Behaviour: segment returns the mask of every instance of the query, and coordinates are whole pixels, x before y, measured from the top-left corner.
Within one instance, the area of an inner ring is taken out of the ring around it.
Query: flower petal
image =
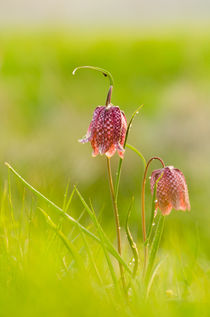
[[[150,183],[151,187],[151,191],[153,194],[155,183],[159,177],[163,174],[157,185],[157,196],[158,206],[162,213],[162,214],[166,215],[170,213],[172,208],[179,210],[186,210],[186,209],[190,210],[190,205],[188,191],[186,182],[183,173],[179,169],[175,169],[174,167],[169,166],[162,169],[156,170],[152,172]]]
[[[83,139],[79,140],[82,143],[92,142],[91,143],[93,150],[93,157],[99,154],[105,154],[110,158],[117,150],[121,158],[123,158],[124,151],[125,151],[123,147],[126,133],[127,126],[127,122],[124,114],[119,107],[114,106],[110,104],[107,107],[103,106],[99,106],[95,109],[91,123],[89,127],[86,135]]]
[[[116,148],[114,144],[113,144],[105,154],[106,154],[106,156],[110,158],[111,157],[115,154],[116,150]]]

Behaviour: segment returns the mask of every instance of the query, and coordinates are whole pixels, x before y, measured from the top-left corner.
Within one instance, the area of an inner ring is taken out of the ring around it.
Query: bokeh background
[[[79,65],[92,65],[104,68],[111,72],[115,81],[112,102],[123,109],[128,119],[139,105],[144,104],[132,127],[128,142],[138,148],[147,159],[157,154],[169,165],[173,165],[184,172],[188,184],[192,210],[188,213],[173,211],[167,219],[165,232],[162,244],[166,251],[173,254],[173,247],[184,256],[189,254],[199,258],[209,275],[210,240],[209,227],[210,131],[209,119],[210,115],[210,33],[209,29],[210,3],[204,0],[184,1],[53,1],[45,2],[17,1],[0,1],[0,177],[2,191],[7,180],[7,170],[3,163],[7,161],[17,169],[23,177],[60,206],[68,183],[72,186],[76,184],[87,200],[90,198],[106,229],[114,236],[115,232],[104,157],[91,158],[91,145],[82,145],[77,141],[85,134],[96,106],[104,104],[109,84],[108,80],[100,74],[90,70],[82,70],[72,77],[72,70]],[[135,198],[131,226],[135,236],[141,243],[140,192],[144,165],[136,155],[127,148],[123,166],[119,199],[120,216],[123,229],[128,208],[133,194]],[[12,191],[17,206],[21,190],[19,185],[12,178]],[[75,217],[80,215],[79,202],[74,198],[71,212]],[[113,174],[117,168],[118,159],[117,154],[113,159]],[[147,206],[150,207],[150,194],[148,185],[147,192]],[[154,163],[152,168],[159,168],[159,163]]]

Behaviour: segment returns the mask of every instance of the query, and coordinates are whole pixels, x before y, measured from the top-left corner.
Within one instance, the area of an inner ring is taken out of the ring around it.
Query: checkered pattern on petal
[[[161,211],[164,216],[170,213],[172,208],[179,210],[190,210],[189,196],[186,182],[183,174],[180,170],[170,166],[165,168],[153,171],[150,182],[152,194],[154,190],[154,186],[156,182],[159,178],[162,174],[162,176],[158,182],[157,187],[157,206]]]
[[[119,156],[123,158],[124,151],[123,147],[127,128],[127,122],[124,114],[119,107],[113,106],[111,104],[106,107],[104,106],[99,106],[95,109],[91,123],[89,127],[85,138],[79,141],[85,143],[90,141],[93,149],[93,156],[100,154],[104,154],[108,157],[113,156],[117,149]]]
[[[100,114],[100,113],[104,107],[98,106],[95,110],[93,114],[93,117],[88,129],[88,130],[85,137],[84,138],[79,140],[79,142],[84,143],[86,143],[92,140],[94,137],[96,133],[96,130],[98,118]]]

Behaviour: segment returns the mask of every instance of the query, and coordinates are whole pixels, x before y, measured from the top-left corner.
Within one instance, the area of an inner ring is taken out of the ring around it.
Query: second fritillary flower
[[[112,157],[117,150],[120,157],[123,158],[124,153],[124,149],[123,147],[126,135],[127,125],[127,121],[125,116],[118,106],[114,106],[110,104],[107,106],[99,106],[95,109],[92,120],[89,127],[86,135],[83,139],[79,140],[81,143],[85,143],[90,142],[93,149],[92,155],[95,157],[99,154],[103,155],[104,153],[108,157]]]
[[[151,190],[153,194],[155,184],[158,179],[157,188],[157,199],[156,208],[160,209],[163,215],[168,215],[173,207],[176,210],[190,210],[190,204],[189,199],[188,190],[185,178],[183,174],[180,170],[175,168],[172,166],[167,166],[167,167],[153,171],[151,177],[150,183],[151,185]]]

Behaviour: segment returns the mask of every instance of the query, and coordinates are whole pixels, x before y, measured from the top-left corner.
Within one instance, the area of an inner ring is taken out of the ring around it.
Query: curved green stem
[[[110,158],[107,157],[107,163],[108,175],[110,187],[111,194],[113,205],[115,220],[117,237],[118,249],[118,251],[121,257],[122,251],[121,240],[120,229],[119,214],[118,209],[117,202],[115,194],[113,182],[111,169]],[[122,283],[124,291],[126,290],[126,286],[125,282],[124,271],[121,263],[119,262],[118,261],[122,282]]]
[[[148,264],[145,276],[145,284],[147,290],[148,286],[148,285],[151,279],[151,275],[155,261],[156,256],[160,243],[164,227],[165,216],[164,216],[160,213],[156,216],[158,217],[156,225],[156,228],[150,251],[149,256]]]
[[[85,69],[83,68],[95,70],[101,72],[104,76],[109,78],[110,82],[110,86],[113,86],[114,85],[114,81],[111,73],[108,71],[99,67],[91,66],[78,66],[80,67],[76,67],[73,71],[72,74],[75,75],[76,71],[80,69]]]
[[[118,197],[119,187],[120,178],[122,165],[122,158],[120,158],[118,166],[117,174],[116,175],[115,189],[116,201]],[[132,126],[132,123],[135,117],[138,113],[139,113],[140,109],[144,106],[142,105],[140,106],[134,111],[128,124],[127,131],[126,130],[126,135],[124,145],[124,149],[126,146],[127,141],[131,126]]]
[[[128,124],[128,126],[126,134],[125,142],[124,147],[125,145],[126,144],[129,132],[132,125],[132,123],[135,117],[139,112],[144,105],[143,104],[141,105],[134,111]]]
[[[127,147],[136,153],[142,160],[145,168],[146,168],[146,164],[147,164],[145,159],[142,153],[139,151],[133,146],[129,144],[126,144],[126,148]]]
[[[145,211],[145,189],[147,172],[150,164],[153,160],[159,160],[164,168],[165,166],[165,165],[162,159],[158,157],[152,157],[147,163],[144,174],[142,188],[141,202],[142,218],[142,229],[144,245],[144,260],[143,275],[144,275],[147,263],[147,257],[148,249],[146,243],[146,238],[147,240],[146,233],[146,228]]]
[[[76,71],[80,69],[90,69],[95,70],[102,73],[104,76],[109,78],[110,82],[110,87],[107,95],[106,102],[106,106],[107,106],[111,103],[111,99],[112,93],[114,82],[112,75],[110,72],[104,69],[98,67],[92,66],[80,66],[76,68],[75,68],[72,73],[74,76],[76,72]]]

